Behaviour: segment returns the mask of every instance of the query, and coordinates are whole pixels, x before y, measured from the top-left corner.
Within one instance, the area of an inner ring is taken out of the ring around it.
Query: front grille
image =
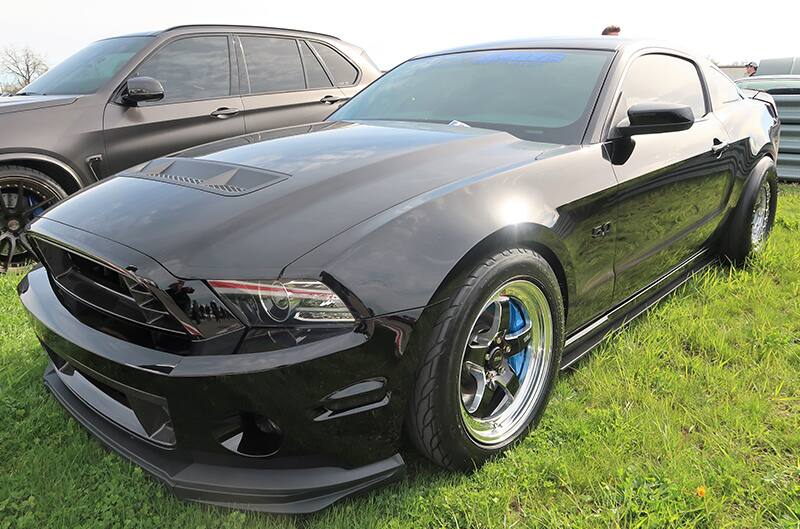
[[[149,286],[135,278],[88,256],[58,246],[40,238],[35,238],[33,242],[58,292],[107,315],[152,329],[178,335],[186,335],[186,329],[166,308]],[[64,303],[69,308],[72,303]]]

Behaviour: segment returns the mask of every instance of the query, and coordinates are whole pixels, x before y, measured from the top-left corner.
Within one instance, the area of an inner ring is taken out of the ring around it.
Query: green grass
[[[698,276],[635,323],[608,340],[574,371],[563,375],[539,428],[512,452],[468,476],[440,471],[408,452],[410,476],[404,481],[360,498],[345,501],[320,514],[301,517],[283,517],[224,510],[180,502],[139,469],[105,450],[61,410],[41,384],[46,359],[26,322],[14,291],[19,275],[0,280],[0,528],[254,528],[291,527],[318,528],[523,527],[694,527],[725,528],[800,527],[800,186],[782,186],[778,221],[767,251],[742,271],[718,266]]]

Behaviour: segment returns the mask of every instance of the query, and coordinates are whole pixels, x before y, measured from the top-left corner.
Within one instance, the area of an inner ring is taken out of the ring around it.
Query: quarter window
[[[322,59],[328,70],[332,74],[336,86],[347,86],[355,84],[358,77],[358,70],[346,59],[337,51],[327,45],[316,42],[310,42],[313,48]]]
[[[174,103],[184,101],[208,99],[230,95],[230,67],[228,41],[227,36],[209,36],[184,38],[168,44],[162,48],[138,68],[133,76],[146,76],[159,80],[164,88],[165,96],[162,102]]]
[[[627,116],[627,109],[638,103],[657,102],[687,105],[691,108],[696,119],[706,114],[704,95],[696,67],[691,62],[674,56],[659,54],[652,54],[636,58],[628,71],[622,85],[622,94],[617,107],[612,125],[616,125]]]
[[[714,107],[717,108],[721,107],[723,104],[733,102],[742,99],[738,89],[728,76],[715,68],[709,66],[705,68],[706,78],[710,96]]]
[[[308,88],[323,88],[332,87],[332,84],[319,61],[313,53],[306,42],[302,42],[301,46],[303,63],[306,73],[307,84]]]
[[[298,48],[297,41],[293,39],[266,37],[241,37],[246,70],[249,81],[249,93],[258,93],[301,90],[305,88],[303,69]]]

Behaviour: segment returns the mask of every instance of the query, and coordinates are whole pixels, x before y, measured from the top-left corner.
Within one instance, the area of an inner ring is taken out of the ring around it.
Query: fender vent
[[[135,167],[121,173],[120,176],[157,180],[227,196],[236,196],[252,192],[287,179],[290,175],[278,172],[198,159],[161,158]]]

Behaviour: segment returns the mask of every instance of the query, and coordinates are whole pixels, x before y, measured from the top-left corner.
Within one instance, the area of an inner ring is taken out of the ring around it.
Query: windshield
[[[735,81],[740,88],[765,91],[771,94],[796,94],[800,93],[800,75],[795,78],[790,78],[768,79],[755,77]]]
[[[387,120],[444,123],[458,122],[472,126],[505,131],[523,139],[556,143],[579,143],[612,56],[611,52],[582,50],[534,50],[530,49],[469,52],[410,60],[381,77],[331,116],[330,120]]]
[[[68,58],[22,89],[20,94],[47,95],[81,95],[94,93],[118,73],[127,62],[146,45],[151,41],[152,37],[121,37],[97,41]]]

